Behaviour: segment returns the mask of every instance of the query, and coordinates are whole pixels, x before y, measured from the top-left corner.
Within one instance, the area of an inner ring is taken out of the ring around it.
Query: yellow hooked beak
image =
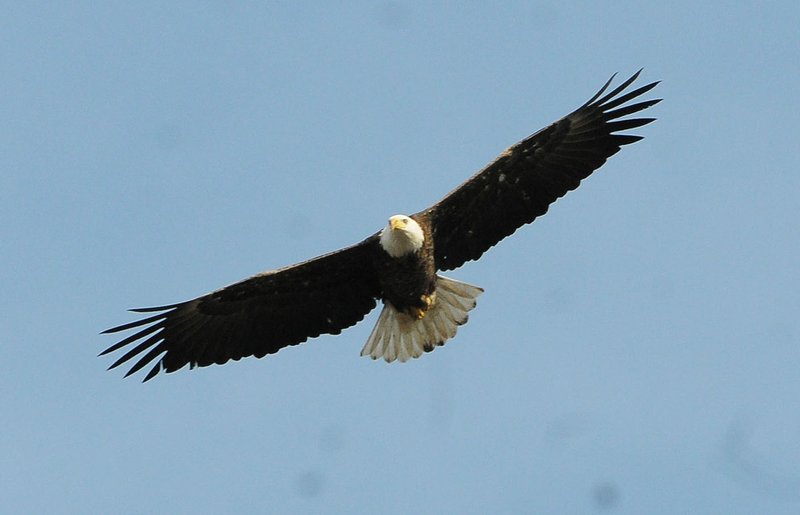
[[[407,225],[406,219],[397,217],[399,218],[394,218],[390,219],[389,224],[390,228],[393,230],[404,229]]]

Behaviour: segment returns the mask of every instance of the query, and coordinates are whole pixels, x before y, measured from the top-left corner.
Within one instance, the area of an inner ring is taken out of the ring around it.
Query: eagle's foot
[[[424,318],[427,312],[433,304],[435,299],[435,292],[434,294],[428,295],[424,294],[420,296],[420,299],[423,304],[422,307],[412,306],[408,308],[408,314],[415,319],[420,320]]]
[[[426,313],[424,309],[418,307],[412,306],[407,309],[407,313],[413,318],[417,320],[419,320],[423,319]]]
[[[420,296],[421,306],[408,306],[405,310],[406,314],[413,319],[418,320],[422,320],[426,315],[428,311],[434,303],[435,297],[435,293],[429,295],[424,294]]]

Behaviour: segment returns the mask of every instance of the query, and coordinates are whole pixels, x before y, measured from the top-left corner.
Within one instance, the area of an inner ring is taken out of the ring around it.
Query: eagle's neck
[[[380,235],[380,245],[391,257],[398,258],[419,251],[422,247],[424,240],[424,232],[418,223],[409,217],[404,215],[395,215],[390,218],[388,224],[383,230]]]

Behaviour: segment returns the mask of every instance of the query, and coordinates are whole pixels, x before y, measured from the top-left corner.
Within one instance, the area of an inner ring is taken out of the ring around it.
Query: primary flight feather
[[[109,368],[114,368],[136,358],[126,377],[153,363],[143,381],[151,379],[160,371],[173,372],[185,366],[207,366],[251,356],[261,357],[322,334],[336,334],[362,320],[381,300],[384,309],[360,354],[391,361],[406,361],[445,343],[467,319],[483,289],[438,275],[437,271],[453,269],[479,257],[499,241],[546,212],[550,204],[574,188],[623,146],[638,141],[642,137],[618,133],[650,123],[655,119],[627,117],[659,103],[660,98],[629,103],[657,86],[657,81],[626,92],[639,75],[639,71],[607,94],[613,76],[589,101],[571,113],[507,149],[499,157],[431,207],[413,215],[393,215],[384,229],[355,245],[292,266],[265,272],[187,302],[131,311],[154,314],[103,332],[112,333],[133,329],[137,331],[102,352],[101,356],[119,350],[126,350]]]

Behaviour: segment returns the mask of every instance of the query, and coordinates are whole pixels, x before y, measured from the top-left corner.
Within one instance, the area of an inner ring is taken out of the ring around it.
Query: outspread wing
[[[585,104],[570,114],[511,147],[486,167],[423,213],[431,217],[437,269],[447,270],[459,267],[465,262],[479,258],[484,252],[520,227],[546,212],[550,204],[579,186],[580,182],[601,166],[624,145],[638,141],[642,137],[616,133],[653,122],[654,118],[624,118],[658,103],[660,99],[649,100],[628,104],[632,100],[651,90],[659,82],[654,82],[629,92],[623,93],[639,75],[641,70],[603,97],[614,76]]]
[[[161,370],[172,372],[188,364],[192,367],[219,364],[249,356],[262,357],[321,334],[338,334],[341,330],[357,323],[376,306],[376,299],[380,294],[380,286],[372,265],[371,253],[375,247],[376,238],[372,237],[357,245],[292,266],[260,274],[204,296],[182,303],[152,308],[133,309],[137,312],[160,312],[153,316],[104,331],[109,334],[136,328],[135,333],[105,350],[101,356],[124,348],[130,349],[108,368],[114,368],[137,356],[137,360],[126,377],[157,360],[143,381],[149,380]]]

